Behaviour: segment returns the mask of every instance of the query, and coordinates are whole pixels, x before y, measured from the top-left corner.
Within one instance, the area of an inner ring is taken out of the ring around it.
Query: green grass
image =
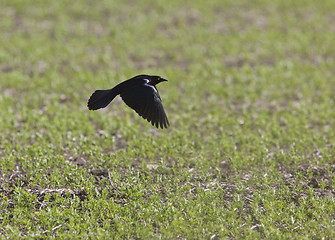
[[[335,54],[334,1],[264,1],[199,1],[102,1],[80,0],[38,1],[2,0],[0,10],[0,234],[3,239],[37,238],[80,239],[99,238],[148,239],[330,239],[335,238],[334,222],[335,214],[335,164],[334,160],[335,98],[334,64]],[[109,88],[126,79],[142,73],[160,75],[170,80],[157,86],[171,125],[167,130],[157,130],[131,110],[118,97],[107,109],[91,112],[86,107],[87,99],[94,90]]]

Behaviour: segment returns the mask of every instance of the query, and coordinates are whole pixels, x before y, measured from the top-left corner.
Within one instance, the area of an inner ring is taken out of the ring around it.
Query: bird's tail
[[[95,110],[106,107],[119,93],[116,89],[112,88],[114,89],[102,90],[97,90],[93,93],[88,101],[87,107],[88,105],[89,110]]]

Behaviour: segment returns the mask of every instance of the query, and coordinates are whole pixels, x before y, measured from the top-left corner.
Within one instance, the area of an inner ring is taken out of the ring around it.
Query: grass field
[[[74,239],[109,238],[124,239],[335,239],[335,234],[335,108],[335,1],[279,0],[183,1],[171,0],[167,2],[144,0],[134,1],[2,0],[0,10],[0,232],[1,239]],[[98,111],[88,111],[86,103],[93,90],[110,88],[122,81],[141,73],[161,75],[170,81],[157,85],[171,126],[166,130],[156,129],[125,105],[118,96],[108,108]]]

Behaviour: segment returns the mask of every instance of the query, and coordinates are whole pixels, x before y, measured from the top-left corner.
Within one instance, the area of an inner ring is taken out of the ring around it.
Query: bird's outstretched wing
[[[158,128],[160,126],[163,130],[164,126],[166,129],[169,125],[168,119],[162,105],[158,91],[152,86],[148,85],[135,86],[137,87],[130,88],[120,94],[121,97],[126,104],[137,112],[141,116],[153,125]]]

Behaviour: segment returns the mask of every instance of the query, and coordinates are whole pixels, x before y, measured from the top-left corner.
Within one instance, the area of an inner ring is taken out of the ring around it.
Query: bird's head
[[[161,82],[165,81],[169,81],[159,76],[147,76],[150,78],[148,78],[150,82],[150,84],[154,86]]]

